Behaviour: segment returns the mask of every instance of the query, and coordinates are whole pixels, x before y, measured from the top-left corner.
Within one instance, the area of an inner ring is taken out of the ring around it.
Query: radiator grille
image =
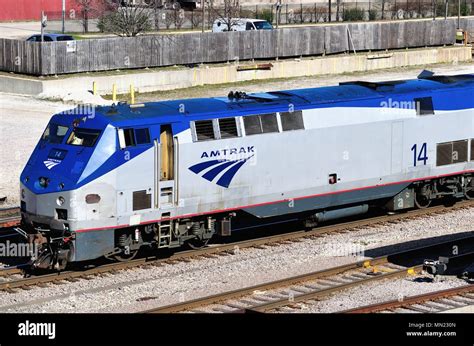
[[[468,157],[468,142],[467,140],[463,140],[461,141],[457,141],[453,142],[453,154],[452,152],[453,163],[466,162]]]
[[[147,194],[146,190],[143,190],[139,191],[134,191],[133,194],[133,211],[138,210],[147,209],[151,208],[151,194]]]
[[[437,166],[439,166],[448,165],[452,163],[452,143],[450,142],[448,143],[442,143],[437,145]]]

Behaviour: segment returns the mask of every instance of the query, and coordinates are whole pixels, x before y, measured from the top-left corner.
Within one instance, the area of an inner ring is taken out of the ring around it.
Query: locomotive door
[[[177,138],[173,138],[171,125],[161,125],[160,132],[160,138],[159,143],[155,139],[155,208],[159,208],[166,209],[174,206],[177,196],[176,186],[177,176]]]

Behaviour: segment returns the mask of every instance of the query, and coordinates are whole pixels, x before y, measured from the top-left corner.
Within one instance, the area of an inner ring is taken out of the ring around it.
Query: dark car
[[[70,41],[74,40],[73,36],[69,35],[61,34],[49,34],[49,33],[43,35],[44,39],[45,42],[62,41]],[[26,41],[33,42],[41,42],[41,36],[40,34],[36,34],[29,37]]]

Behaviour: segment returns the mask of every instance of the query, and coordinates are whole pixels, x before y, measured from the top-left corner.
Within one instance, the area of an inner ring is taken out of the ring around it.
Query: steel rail
[[[343,311],[341,313],[371,313],[378,312],[386,310],[392,310],[398,308],[409,307],[407,306],[423,303],[429,301],[434,301],[455,296],[474,292],[474,284],[470,284],[459,287],[432,292],[414,296],[406,297],[401,300],[393,300],[384,302],[351,309]]]
[[[256,291],[263,291],[278,288],[288,287],[295,284],[312,281],[316,279],[326,278],[355,269],[372,267],[378,265],[389,264],[389,257],[409,257],[414,253],[432,249],[442,246],[448,246],[463,240],[472,240],[473,236],[468,236],[460,239],[447,241],[397,252],[378,257],[373,259],[360,261],[336,267],[301,275],[234,290],[196,299],[190,301],[182,302],[144,311],[144,313],[166,313],[177,312],[195,309],[200,307],[207,306],[251,295]],[[297,303],[319,298],[335,292],[385,279],[394,278],[398,278],[408,274],[415,274],[422,271],[423,264],[419,264],[414,266],[380,274],[326,288],[313,290],[307,293],[302,293],[294,296],[290,299],[286,297],[257,304],[245,309],[246,311],[263,312]],[[455,257],[472,256],[474,253],[466,253]]]
[[[133,260],[126,262],[115,262],[84,270],[71,270],[62,272],[22,278],[22,279],[0,282],[0,290],[12,291],[12,289],[47,283],[57,282],[65,280],[73,280],[96,275],[145,266],[157,266],[165,264],[171,264],[182,261],[189,261],[189,259],[231,254],[241,249],[264,246],[270,244],[275,244],[280,245],[289,242],[295,242],[307,238],[319,237],[335,233],[357,231],[359,228],[378,225],[386,223],[396,223],[404,220],[444,213],[459,209],[471,207],[474,205],[474,201],[470,200],[460,202],[451,207],[437,206],[425,209],[417,209],[400,214],[386,215],[352,221],[331,225],[318,227],[308,231],[297,231],[225,244],[212,245],[208,247],[196,250],[187,250],[178,252],[166,258],[146,257]]]

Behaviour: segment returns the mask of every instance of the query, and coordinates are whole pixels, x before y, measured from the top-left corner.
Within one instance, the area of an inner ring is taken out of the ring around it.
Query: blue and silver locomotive
[[[337,86],[251,94],[232,92],[226,97],[178,100],[133,105],[123,104],[93,108],[80,108],[54,115],[21,174],[21,206],[23,227],[43,249],[35,262],[36,267],[63,269],[68,262],[78,262],[103,257],[131,259],[142,246],[160,249],[178,247],[188,242],[193,247],[205,245],[214,234],[229,235],[238,229],[299,219],[309,228],[321,221],[364,212],[371,206],[379,206],[391,211],[427,206],[437,198],[473,198],[474,144],[474,75],[442,76],[422,74],[418,79],[377,83],[363,82],[343,83]]]

